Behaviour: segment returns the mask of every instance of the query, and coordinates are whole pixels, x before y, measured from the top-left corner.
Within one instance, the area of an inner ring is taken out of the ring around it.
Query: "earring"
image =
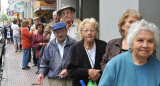
[[[132,52],[132,48],[128,48],[130,49],[127,51]]]

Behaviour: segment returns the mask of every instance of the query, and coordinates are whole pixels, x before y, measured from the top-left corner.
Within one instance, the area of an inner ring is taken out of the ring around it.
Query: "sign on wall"
[[[19,13],[23,12],[24,10],[24,5],[21,3],[16,3],[14,7],[14,10]]]

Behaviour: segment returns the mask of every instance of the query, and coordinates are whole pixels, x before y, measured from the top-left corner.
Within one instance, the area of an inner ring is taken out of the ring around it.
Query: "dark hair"
[[[13,20],[13,24],[15,24],[19,21],[16,19],[15,19]]]
[[[41,23],[46,23],[46,22],[43,16],[40,16],[39,19]]]
[[[36,29],[39,27],[37,26],[42,26],[42,30],[44,30],[44,25],[41,23],[40,23],[36,25]]]

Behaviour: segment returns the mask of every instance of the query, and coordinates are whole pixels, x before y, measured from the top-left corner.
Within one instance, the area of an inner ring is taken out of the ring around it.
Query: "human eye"
[[[88,30],[84,30],[85,33],[89,31]]]
[[[92,32],[96,31],[92,29],[91,32]]]
[[[134,22],[131,20],[129,20],[128,23],[132,24]]]
[[[62,15],[65,15],[65,12],[62,12]]]
[[[137,39],[137,42],[143,42],[143,39]]]
[[[150,43],[153,43],[154,41],[155,40],[151,39],[147,41]]]
[[[71,12],[67,11],[66,14],[69,14]]]

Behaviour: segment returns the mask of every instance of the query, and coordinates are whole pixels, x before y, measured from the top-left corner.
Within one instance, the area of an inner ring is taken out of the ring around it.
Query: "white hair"
[[[153,33],[154,35],[154,37],[155,47],[159,45],[160,37],[159,39],[160,35],[159,29],[154,23],[150,23],[143,19],[141,20],[140,20],[136,22],[131,25],[128,31],[127,38],[127,43],[129,51],[131,48],[131,46],[135,37],[138,33],[140,30],[147,30]]]

